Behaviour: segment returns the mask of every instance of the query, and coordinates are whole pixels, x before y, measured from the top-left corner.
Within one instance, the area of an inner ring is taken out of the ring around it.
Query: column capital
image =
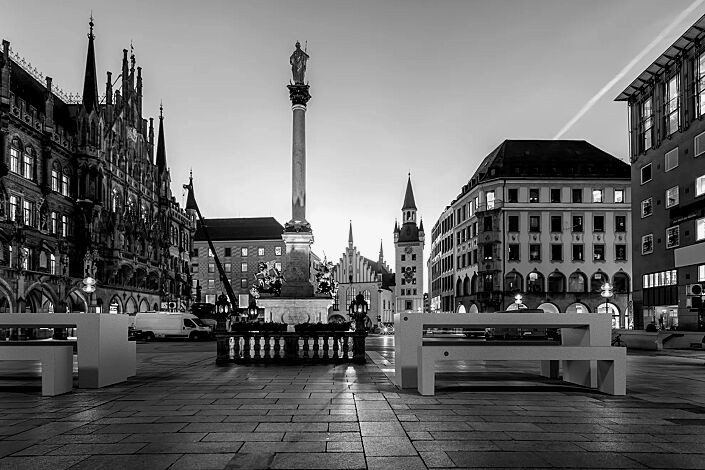
[[[309,85],[286,85],[290,92],[290,98],[293,105],[302,105],[305,107],[311,96],[309,93]]]

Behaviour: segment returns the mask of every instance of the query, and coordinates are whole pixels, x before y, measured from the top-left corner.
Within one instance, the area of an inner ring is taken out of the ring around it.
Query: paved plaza
[[[102,389],[78,389],[59,397],[41,397],[37,371],[13,368],[13,363],[0,363],[0,469],[241,469],[290,468],[313,469],[568,468],[705,468],[705,351],[630,352],[628,359],[628,397],[615,397],[536,377],[537,365],[529,362],[480,363],[463,367],[462,373],[440,373],[435,397],[422,397],[414,390],[400,391],[392,384],[393,358],[392,337],[369,337],[367,365],[309,366],[215,366],[215,343],[162,342],[138,344],[138,375],[128,382]]]

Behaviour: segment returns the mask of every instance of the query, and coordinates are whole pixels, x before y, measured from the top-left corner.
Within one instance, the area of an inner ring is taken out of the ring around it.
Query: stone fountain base
[[[328,323],[329,308],[333,305],[333,299],[329,298],[284,298],[280,297],[262,298],[262,297],[257,300],[257,306],[265,309],[265,318],[274,322],[281,322],[289,324],[312,323]]]

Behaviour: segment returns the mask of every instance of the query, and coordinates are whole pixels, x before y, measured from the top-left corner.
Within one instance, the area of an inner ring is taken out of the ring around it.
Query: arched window
[[[23,165],[23,176],[28,179],[34,179],[34,170],[36,162],[36,153],[32,147],[26,146],[25,151]]]
[[[369,304],[371,300],[371,295],[370,291],[366,289],[361,292],[363,295],[365,301]]]
[[[527,279],[527,287],[526,291],[532,293],[539,293],[544,292],[544,276],[538,271],[534,270],[528,274]]]
[[[608,277],[603,271],[598,271],[592,275],[590,279],[590,292],[600,292],[602,286],[609,281]]]
[[[523,280],[522,275],[515,270],[513,270],[505,275],[505,279],[504,288],[505,292],[521,292],[523,289]]]
[[[10,152],[10,171],[19,174],[20,172],[20,162],[22,150],[22,145],[18,138],[13,138],[11,143]]]
[[[62,171],[60,163],[58,161],[54,161],[52,165],[51,176],[51,189],[56,192],[60,192],[61,178]]]
[[[463,295],[462,286],[462,282],[460,278],[458,278],[456,284],[456,296],[459,297]]]
[[[120,207],[120,195],[118,191],[114,188],[112,192],[112,202],[111,200],[112,211],[115,213],[119,213]]]
[[[474,273],[471,279],[471,295],[473,295],[477,293],[478,287],[478,278],[477,273]]]
[[[464,295],[470,295],[471,292],[470,279],[466,274],[464,281],[463,282],[463,287]]]
[[[587,282],[585,274],[581,272],[576,271],[570,275],[568,283],[568,291],[575,293],[586,293]]]
[[[356,290],[355,288],[351,287],[350,287],[346,289],[346,308],[355,300]]]
[[[566,289],[566,279],[564,275],[558,271],[554,271],[548,275],[548,293],[564,293]]]
[[[622,272],[617,272],[613,277],[612,283],[614,288],[614,293],[626,293],[630,292],[630,281],[629,277],[626,273]]]
[[[63,168],[61,186],[61,193],[65,196],[69,196],[71,191],[70,182],[70,178],[71,176],[69,171],[67,168]]]

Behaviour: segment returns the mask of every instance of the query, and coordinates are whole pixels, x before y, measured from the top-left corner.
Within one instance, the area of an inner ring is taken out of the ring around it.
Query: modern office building
[[[429,270],[431,274],[431,306],[442,311],[493,311],[525,307],[564,312],[611,312],[615,328],[630,325],[629,308],[631,291],[630,246],[630,166],[585,141],[506,140],[485,158],[458,196],[443,212],[434,226]],[[614,287],[612,298],[601,297],[601,289],[607,282]]]
[[[160,109],[158,139],[155,143],[153,119],[144,119],[142,67],[135,67],[135,55],[123,49],[121,74],[116,81],[108,71],[103,98],[99,97],[93,28],[91,19],[82,95],[69,96],[59,91],[51,78],[35,71],[4,39],[0,53],[0,312],[62,312],[69,311],[130,313],[166,307],[186,308],[190,297],[189,253],[195,228],[193,216],[183,209],[172,195],[170,173],[167,165],[163,115]],[[95,290],[83,287],[93,279]]]
[[[660,329],[705,330],[705,314],[702,297],[705,280],[705,163],[705,51],[705,15],[693,25],[631,83],[615,100],[627,103],[629,111],[629,136],[631,160],[633,231],[632,268],[634,275],[634,290],[635,328],[644,328],[650,324]]]

